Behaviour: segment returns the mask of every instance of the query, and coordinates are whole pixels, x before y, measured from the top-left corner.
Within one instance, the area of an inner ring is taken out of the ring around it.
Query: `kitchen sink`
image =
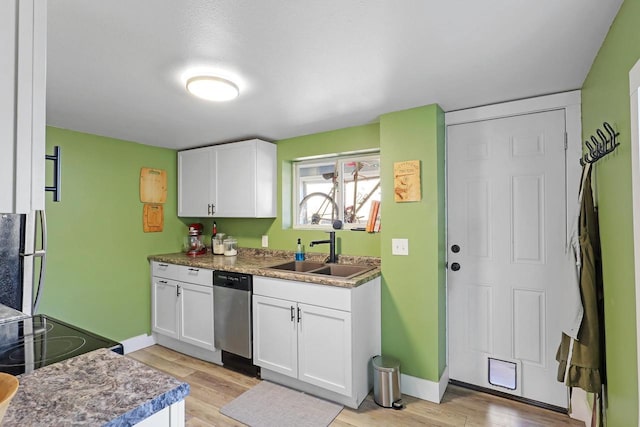
[[[279,270],[291,271],[300,272],[306,272],[320,268],[325,266],[325,264],[316,262],[306,261],[293,261],[273,266],[268,268]]]
[[[326,264],[308,261],[293,261],[269,267],[270,269],[295,272],[307,274],[314,274],[343,278],[348,279],[375,268],[375,266],[365,265],[337,264]]]
[[[325,264],[325,266],[321,268],[312,271],[312,273],[346,278],[350,278],[375,268],[374,266],[362,265],[355,265],[333,264]]]

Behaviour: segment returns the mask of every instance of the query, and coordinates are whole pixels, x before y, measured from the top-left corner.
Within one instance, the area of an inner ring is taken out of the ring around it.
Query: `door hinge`
[[[564,146],[565,152],[568,148],[568,135],[565,131],[564,136]]]

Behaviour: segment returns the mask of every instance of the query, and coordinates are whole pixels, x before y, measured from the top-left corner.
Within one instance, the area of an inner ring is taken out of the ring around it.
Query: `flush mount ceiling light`
[[[188,92],[200,98],[212,101],[228,101],[236,98],[239,94],[239,88],[232,82],[223,78],[215,76],[195,76],[188,79],[186,83],[186,88]]]

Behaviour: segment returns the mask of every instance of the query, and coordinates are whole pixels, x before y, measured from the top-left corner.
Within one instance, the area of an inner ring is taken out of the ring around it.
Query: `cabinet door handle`
[[[215,204],[212,204],[212,211],[211,215],[215,214]]]
[[[188,268],[189,271],[192,271],[199,272],[199,269],[195,268]]]
[[[290,307],[291,317],[291,321],[293,322],[295,318],[295,310],[293,306]]]
[[[158,283],[167,284],[168,282],[163,280],[159,280]]]
[[[211,215],[211,206],[213,205],[209,204],[208,205],[208,215]]]
[[[299,306],[297,309],[297,322],[300,323],[301,317],[301,312]]]
[[[176,294],[178,298],[181,294],[181,287],[178,285],[176,288]]]
[[[161,263],[157,265],[160,267],[168,267],[168,264]]]

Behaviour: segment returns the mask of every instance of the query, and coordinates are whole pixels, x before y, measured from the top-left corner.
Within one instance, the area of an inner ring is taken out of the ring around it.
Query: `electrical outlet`
[[[392,255],[409,255],[408,243],[408,239],[392,239]]]
[[[263,235],[262,238],[262,246],[263,248],[267,248],[268,246],[268,235]]]

